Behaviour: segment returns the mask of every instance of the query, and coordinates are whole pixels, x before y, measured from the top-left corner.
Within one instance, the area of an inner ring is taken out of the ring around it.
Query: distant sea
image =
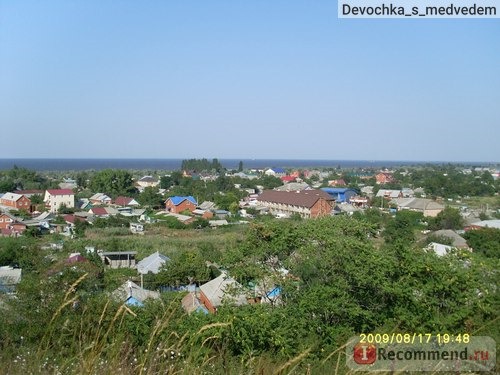
[[[114,169],[139,170],[148,170],[152,171],[159,170],[179,170],[183,159],[68,159],[34,159],[19,159],[0,159],[0,170],[7,170],[16,166],[38,171],[72,171]],[[241,160],[245,169],[260,169],[272,167],[291,168],[335,167],[348,168],[378,168],[428,164],[443,164],[444,162],[393,161],[346,160],[314,160],[270,159],[218,159],[221,164],[227,169],[237,169]],[[460,164],[485,165],[484,163],[458,163]]]

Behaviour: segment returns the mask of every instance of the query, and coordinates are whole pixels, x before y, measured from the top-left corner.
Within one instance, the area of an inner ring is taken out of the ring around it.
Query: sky
[[[0,0],[0,158],[214,158],[448,161],[500,161],[500,19],[338,19],[337,2],[333,0],[120,0],[72,0],[56,1]]]

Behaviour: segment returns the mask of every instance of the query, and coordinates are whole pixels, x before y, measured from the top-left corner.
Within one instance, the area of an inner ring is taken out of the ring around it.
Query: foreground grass
[[[349,375],[355,373],[345,366],[346,357],[345,346],[341,345],[319,357],[314,344],[289,357],[274,357],[269,353],[244,357],[234,355],[228,345],[227,335],[231,334],[232,322],[218,322],[211,316],[202,315],[187,329],[185,325],[187,317],[179,307],[179,297],[169,300],[163,300],[153,305],[147,305],[144,309],[127,307],[106,298],[96,298],[87,300],[84,306],[74,305],[79,300],[76,291],[89,275],[85,273],[62,292],[60,303],[53,310],[37,339],[22,337],[22,331],[9,330],[10,334],[1,331],[0,354],[0,374],[135,374],[142,375],[151,374],[202,375],[215,374],[268,375],[288,374]],[[0,308],[5,325],[16,326],[12,320],[24,319],[3,303]],[[395,374],[395,372],[379,372],[379,374]],[[26,322],[25,329],[30,329],[30,322]]]

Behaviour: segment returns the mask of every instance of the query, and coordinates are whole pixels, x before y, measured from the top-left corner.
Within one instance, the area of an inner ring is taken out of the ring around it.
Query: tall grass
[[[306,374],[317,373],[311,365],[306,363],[310,352],[310,348],[287,360],[278,360],[266,355],[255,356],[245,360],[232,356],[225,344],[224,337],[231,328],[232,322],[216,322],[203,324],[197,330],[180,334],[179,325],[185,316],[179,315],[178,301],[163,304],[147,329],[148,334],[143,339],[141,344],[134,343],[133,336],[138,333],[129,331],[131,322],[138,323],[144,311],[132,309],[125,305],[116,304],[111,300],[101,300],[98,309],[93,306],[94,300],[84,306],[76,307],[78,297],[74,290],[86,278],[86,273],[73,283],[65,293],[60,305],[55,308],[39,341],[28,343],[11,341],[2,343],[13,350],[2,350],[0,357],[1,363],[0,374],[180,374],[184,375],[199,374],[257,374],[261,375],[282,374]],[[338,367],[334,374],[344,374]],[[320,373],[332,373],[328,368]]]

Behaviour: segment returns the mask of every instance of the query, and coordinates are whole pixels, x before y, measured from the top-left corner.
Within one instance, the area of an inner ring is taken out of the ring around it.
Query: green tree
[[[82,172],[78,172],[75,179],[77,184],[78,188],[82,189],[86,189],[88,187],[89,183],[89,176],[88,172],[84,171],[80,171]]]
[[[86,229],[89,227],[89,223],[85,221],[81,220],[76,220],[74,224],[74,233],[77,238],[84,238]]]
[[[483,228],[476,230],[470,230],[465,233],[464,237],[467,241],[467,243],[474,251],[482,254],[486,257],[498,260],[500,257],[500,229],[492,228]]]
[[[232,207],[234,210],[234,204],[238,205],[239,199],[239,198],[236,194],[232,192],[227,192],[229,193],[224,193],[218,194],[214,196],[214,201],[219,208],[224,210],[228,210],[229,211]]]
[[[209,267],[207,267],[205,260],[197,249],[192,249],[194,250],[185,251],[178,253],[168,262],[164,266],[158,274],[156,279],[159,284],[168,286],[183,285],[195,282],[200,284],[209,280],[211,275]]]
[[[4,177],[4,179],[1,179],[0,182],[0,192],[2,192],[2,193],[14,191],[16,188],[16,183],[12,180]]]
[[[90,182],[90,188],[95,192],[101,192],[110,195],[115,198],[121,195],[128,195],[135,194],[137,191],[134,186],[134,181],[130,172],[123,170],[105,169],[94,174]]]
[[[429,228],[433,230],[446,229],[463,229],[464,221],[461,215],[459,210],[452,207],[447,207],[436,216],[436,217],[429,220]]]
[[[273,189],[284,184],[283,183],[278,177],[272,176],[264,175],[258,179],[254,180],[255,184],[257,185],[261,185],[266,189]]]
[[[44,204],[42,195],[38,194],[35,194],[30,197],[30,199],[32,204],[35,205]]]
[[[154,209],[158,209],[164,206],[164,199],[159,193],[159,189],[156,187],[146,187],[142,193],[138,197],[139,203],[143,206],[148,206]]]

